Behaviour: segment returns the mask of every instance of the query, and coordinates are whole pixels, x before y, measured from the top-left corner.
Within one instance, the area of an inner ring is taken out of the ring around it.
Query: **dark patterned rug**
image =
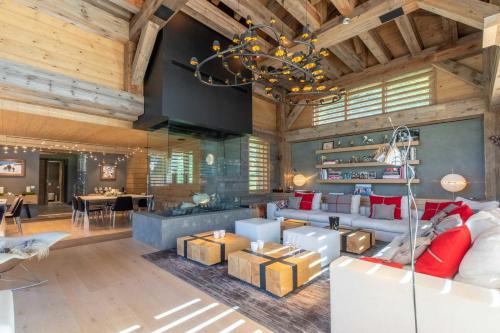
[[[255,321],[265,326],[272,331],[277,333],[308,332],[330,332],[330,305],[329,272],[326,266],[323,270],[323,273],[311,282],[301,287],[284,297],[280,298],[272,295],[242,281],[227,275],[227,263],[215,265],[208,267],[178,256],[175,250],[166,250],[144,255],[144,258],[201,290],[230,307],[237,306],[242,314]],[[384,245],[378,243],[373,248],[366,252],[364,256],[370,256],[377,252]],[[344,255],[354,255],[342,253]]]

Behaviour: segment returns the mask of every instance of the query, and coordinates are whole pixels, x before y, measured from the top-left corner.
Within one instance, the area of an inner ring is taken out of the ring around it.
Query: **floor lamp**
[[[415,177],[415,173],[413,167],[409,165],[408,161],[409,153],[412,142],[411,132],[407,126],[399,126],[393,130],[391,139],[388,143],[381,146],[377,151],[374,157],[375,161],[385,164],[404,168],[406,177],[407,197],[407,201],[409,216],[408,228],[409,232],[410,240],[411,268],[412,280],[412,295],[415,333],[418,333],[417,311],[415,283],[415,271],[414,262],[416,237],[418,230],[418,211],[416,217],[415,230],[412,229],[412,215],[411,208],[413,204],[416,210],[416,204],[411,187],[412,182]],[[402,151],[398,148],[397,139],[399,133],[405,133],[408,139],[407,142],[402,141],[403,150]],[[390,117],[389,119],[392,126],[392,123]]]

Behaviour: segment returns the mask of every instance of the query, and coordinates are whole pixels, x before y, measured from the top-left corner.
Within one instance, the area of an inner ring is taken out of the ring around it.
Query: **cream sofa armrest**
[[[373,332],[396,333],[414,331],[412,299],[411,272],[368,262],[348,257],[341,257],[330,264],[331,308],[331,325],[333,333],[350,332]],[[461,333],[494,332],[500,327],[500,294],[498,290],[484,288],[449,280],[416,273],[417,316],[420,333]]]
[[[276,215],[275,214],[278,209],[277,204],[273,202],[269,202],[268,204],[267,202],[267,219],[271,219],[272,220],[276,219]]]

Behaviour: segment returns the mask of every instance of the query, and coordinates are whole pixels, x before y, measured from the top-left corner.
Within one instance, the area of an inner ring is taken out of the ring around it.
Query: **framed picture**
[[[373,193],[371,184],[356,184],[354,193],[355,195],[368,196],[372,195]]]
[[[324,150],[333,149],[334,147],[334,142],[332,141],[328,141],[330,142],[324,142],[322,145],[322,149]]]
[[[24,160],[16,159],[0,159],[0,176],[19,177],[24,177],[25,175],[25,162]]]
[[[116,165],[106,164],[105,164],[101,166],[101,180],[116,180],[116,175],[117,169]]]

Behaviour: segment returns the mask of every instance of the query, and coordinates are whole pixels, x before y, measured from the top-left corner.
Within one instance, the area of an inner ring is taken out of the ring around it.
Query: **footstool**
[[[321,257],[321,266],[323,267],[327,265],[332,261],[340,256],[340,235],[338,231],[323,228],[308,226],[301,227],[285,230],[283,234],[283,244],[292,244],[297,246],[302,249],[319,253]]]
[[[235,233],[248,239],[254,241],[261,240],[265,242],[271,242],[280,243],[280,222],[276,220],[272,220],[260,218],[254,218],[250,219],[240,220],[235,222]]]

